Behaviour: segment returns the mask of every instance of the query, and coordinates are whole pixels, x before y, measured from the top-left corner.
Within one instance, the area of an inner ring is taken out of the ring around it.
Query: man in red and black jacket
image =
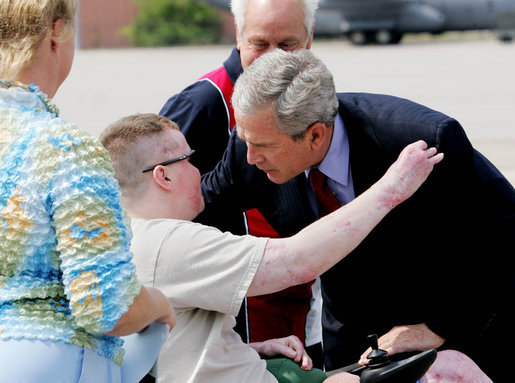
[[[259,56],[273,49],[294,50],[311,47],[315,14],[318,4],[317,0],[292,0],[276,1],[232,0],[231,6],[235,21],[237,46],[221,67],[203,76],[197,81],[169,99],[159,113],[176,122],[190,145],[197,152],[190,161],[204,174],[211,171],[222,158],[235,123],[231,99],[234,84],[242,72]],[[254,342],[294,335],[301,339],[316,367],[322,367],[321,328],[321,303],[319,281],[294,287],[275,294],[246,299],[237,319],[237,330],[245,342]],[[279,237],[277,233],[257,210],[253,209],[243,215],[225,214],[210,224],[235,234],[251,234],[256,236]],[[202,215],[197,219],[202,223]]]

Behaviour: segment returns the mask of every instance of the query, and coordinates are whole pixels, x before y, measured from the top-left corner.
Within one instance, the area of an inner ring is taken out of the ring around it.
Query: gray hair
[[[315,14],[318,7],[319,0],[300,0],[304,10],[304,23],[306,30],[306,42],[308,41],[311,35],[313,28],[315,20]],[[245,19],[246,13],[248,6],[249,0],[231,0],[231,10],[236,22],[240,36],[241,37],[245,24]],[[275,0],[278,1],[283,1],[281,0]]]
[[[338,104],[334,83],[332,75],[323,62],[317,58],[308,50],[303,49],[291,52],[276,49],[257,58],[239,77],[235,85],[232,100],[233,109],[242,115],[247,116],[265,108],[271,107],[274,111],[278,128],[281,132],[290,135],[293,139],[303,138],[310,125],[316,122],[322,122],[331,127],[337,114]]]

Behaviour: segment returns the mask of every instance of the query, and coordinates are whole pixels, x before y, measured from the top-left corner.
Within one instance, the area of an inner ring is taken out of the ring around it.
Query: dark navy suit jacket
[[[406,145],[421,139],[444,153],[445,157],[414,196],[393,210],[352,253],[322,276],[324,307],[323,319],[326,368],[330,370],[355,362],[367,347],[366,336],[371,333],[384,334],[396,325],[426,323],[434,332],[447,339],[446,346],[459,349],[473,356],[479,364],[487,357],[478,347],[497,313],[513,305],[513,286],[515,243],[515,192],[513,187],[487,159],[473,148],[460,124],[454,119],[411,101],[390,96],[358,93],[338,93],[339,110],[349,137],[351,168],[356,197],[381,177]],[[265,173],[246,162],[246,145],[233,134],[223,160],[214,170],[203,178],[202,187],[207,207],[200,220],[205,223],[228,209],[257,207],[282,237],[293,235],[315,219],[307,199],[304,173],[280,186],[268,181]]]

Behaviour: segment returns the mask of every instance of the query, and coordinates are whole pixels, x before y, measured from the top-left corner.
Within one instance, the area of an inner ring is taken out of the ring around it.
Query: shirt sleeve
[[[197,308],[225,313],[236,316],[261,261],[268,238],[259,238],[248,236],[236,236],[227,232],[223,233],[214,228],[185,221],[178,221],[163,241],[155,267],[156,277],[156,287],[160,288],[171,300],[174,307],[178,310],[185,310]]]
[[[47,185],[47,205],[56,234],[57,242],[57,250],[60,258],[64,284],[71,311],[78,325],[92,333],[102,333],[111,330],[121,316],[125,313],[139,291],[141,286],[135,275],[135,268],[131,261],[132,256],[129,250],[131,235],[127,217],[121,207],[119,189],[106,151],[97,140],[69,125],[64,124],[54,127],[44,143],[49,159],[47,163],[51,175]]]

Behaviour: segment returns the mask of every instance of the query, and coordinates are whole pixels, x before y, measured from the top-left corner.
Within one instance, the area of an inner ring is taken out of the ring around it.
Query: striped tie
[[[327,184],[327,177],[321,172],[318,169],[314,168],[310,170],[309,176],[311,184],[316,196],[319,212],[320,217],[324,216],[332,212],[342,206],[336,197]]]

